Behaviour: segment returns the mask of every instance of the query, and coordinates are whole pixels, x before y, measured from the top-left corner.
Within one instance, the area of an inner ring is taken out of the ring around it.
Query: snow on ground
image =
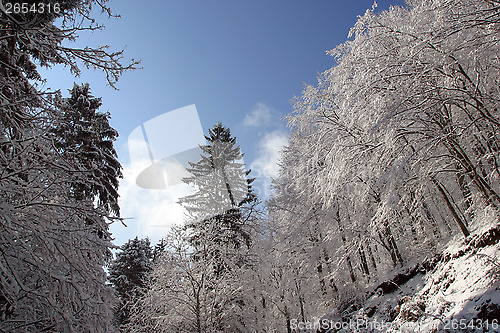
[[[425,277],[425,286],[414,295],[409,297],[400,307],[400,311],[393,324],[394,332],[500,332],[500,281],[499,277],[500,271],[500,250],[498,244],[480,249],[476,249],[459,256],[460,252],[448,253],[443,256],[453,258],[446,262],[439,264],[435,271]],[[414,284],[413,278],[408,284]]]
[[[420,264],[409,265],[397,272],[390,278],[376,287],[356,311],[345,310],[342,314],[333,312],[322,318],[338,324],[318,332],[464,332],[500,332],[500,246],[498,242],[500,237],[500,225],[476,231],[476,236],[471,236],[465,241],[457,237],[451,240],[442,254],[422,261]],[[339,325],[342,321],[344,326]]]

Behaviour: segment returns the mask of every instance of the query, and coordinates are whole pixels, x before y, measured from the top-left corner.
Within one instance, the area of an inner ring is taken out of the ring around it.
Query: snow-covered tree
[[[130,310],[131,303],[138,297],[141,288],[145,287],[147,283],[148,275],[151,270],[153,255],[149,239],[140,239],[136,237],[130,240],[120,247],[120,251],[116,253],[116,257],[109,266],[108,279],[113,285],[119,296],[120,302],[116,309],[116,316],[119,328],[129,322]]]
[[[185,228],[174,226],[163,240],[165,249],[155,262],[143,296],[134,303],[131,313],[131,319],[126,328],[131,332],[248,332],[252,331],[253,311],[244,311],[245,305],[248,305],[250,296],[242,284],[249,270],[245,268],[235,268],[231,275],[227,272],[222,276],[215,277],[215,267],[211,261],[197,258],[197,252],[191,245],[189,238],[189,233]]]
[[[72,160],[64,158],[63,150],[54,146],[53,132],[59,116],[48,109],[30,124],[19,126],[14,137],[4,128],[1,145],[0,162],[2,166],[0,185],[1,209],[1,250],[3,254],[0,260],[2,269],[1,288],[2,317],[0,323],[2,330],[16,332],[20,330],[37,331],[51,329],[61,331],[107,331],[111,326],[112,289],[105,285],[106,277],[103,267],[111,255],[109,249],[111,245],[107,219],[108,213],[104,207],[95,203],[93,193],[75,197],[73,184],[84,174],[87,180],[100,181],[89,176],[93,171],[82,167],[77,156]],[[52,119],[54,123],[47,122],[47,118]]]
[[[90,88],[87,83],[80,86],[75,84],[70,91],[70,97],[56,101],[61,114],[54,132],[54,145],[65,160],[81,167],[79,178],[72,183],[74,197],[80,199],[84,197],[96,197],[99,205],[108,212],[119,215],[119,208],[117,203],[118,193],[118,179],[122,176],[116,152],[113,146],[113,142],[117,137],[119,133],[109,125],[109,114],[96,111],[102,104],[101,99],[93,97],[90,93]]]
[[[252,179],[247,178],[250,171],[245,171],[239,146],[236,145],[236,139],[232,137],[229,129],[219,123],[209,130],[209,135],[205,137],[208,144],[200,147],[202,151],[201,159],[195,163],[191,162],[188,171],[193,175],[185,178],[184,182],[194,187],[195,193],[180,199],[179,202],[186,208],[187,214],[186,227],[190,232],[190,242],[203,260],[211,260],[217,267],[216,271],[222,272],[231,266],[244,264],[244,259],[238,255],[238,251],[244,247],[249,248],[251,241],[251,227],[250,222],[253,209],[257,203],[255,195],[251,190]]]
[[[168,236],[161,243],[164,249],[154,262],[151,278],[143,296],[133,306],[129,330],[135,332],[244,332],[260,331],[263,323],[258,314],[262,314],[262,298],[261,287],[255,283],[260,273],[258,255],[253,247],[258,228],[259,214],[257,198],[251,190],[252,179],[247,178],[249,171],[245,171],[240,150],[231,134],[229,129],[218,123],[206,137],[208,144],[201,147],[202,153],[200,161],[190,164],[188,171],[193,175],[184,180],[187,184],[194,185],[195,193],[179,200],[186,207],[187,213],[185,224],[181,227],[173,227]]]

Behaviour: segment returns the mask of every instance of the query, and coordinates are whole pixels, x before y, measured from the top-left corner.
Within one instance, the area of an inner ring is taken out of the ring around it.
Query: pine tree
[[[167,246],[166,240],[163,237],[154,247],[152,253],[152,259],[153,263],[156,262],[165,251]]]
[[[116,254],[116,259],[111,262],[109,269],[109,280],[114,286],[120,298],[120,303],[116,311],[116,318],[119,326],[129,323],[130,309],[130,302],[134,300],[140,288],[145,288],[149,271],[150,273],[153,257],[153,252],[148,238],[142,239],[135,237],[123,245],[120,252]]]
[[[99,205],[109,212],[119,215],[119,210],[117,202],[118,196],[118,178],[122,177],[120,164],[117,158],[117,154],[113,146],[113,141],[118,137],[118,132],[109,125],[109,114],[96,111],[102,104],[101,99],[93,97],[90,93],[90,88],[88,84],[76,85],[70,91],[70,98],[59,99],[56,101],[61,111],[60,119],[57,126],[54,130],[54,146],[59,149],[66,160],[74,160],[82,172],[75,175],[75,179],[72,183],[73,196],[77,199],[96,196],[99,200]]]
[[[180,203],[184,205],[188,213],[187,229],[191,231],[190,242],[205,259],[213,260],[218,274],[228,267],[230,261],[229,257],[242,248],[250,246],[251,240],[249,226],[245,224],[244,207],[256,204],[256,197],[251,188],[252,179],[246,178],[251,171],[245,171],[243,163],[240,162],[243,156],[239,148],[236,144],[236,138],[232,137],[229,129],[219,123],[209,130],[209,135],[205,137],[209,144],[200,147],[202,151],[201,158],[197,163],[190,163],[191,168],[187,169],[193,176],[185,178],[184,182],[194,186],[197,191],[193,194],[180,199]]]

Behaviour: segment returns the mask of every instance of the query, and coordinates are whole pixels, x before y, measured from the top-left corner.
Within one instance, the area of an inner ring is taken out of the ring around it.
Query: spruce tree
[[[72,195],[78,200],[87,197],[96,197],[100,205],[106,212],[118,215],[119,211],[117,202],[118,196],[118,178],[122,177],[120,164],[117,158],[117,154],[113,146],[113,142],[118,136],[118,132],[109,125],[109,113],[97,112],[98,108],[102,105],[101,99],[93,97],[90,92],[89,84],[75,85],[70,91],[70,98],[55,100],[61,112],[58,124],[54,131],[54,143],[66,160],[74,160],[79,167],[81,172],[76,173],[72,185]]]
[[[205,137],[208,144],[200,147],[202,151],[201,158],[197,163],[190,162],[191,167],[187,170],[193,175],[182,180],[186,183],[193,186],[197,191],[193,194],[180,199],[180,203],[185,206],[188,216],[186,227],[190,232],[190,243],[198,252],[197,258],[202,256],[205,260],[212,260],[216,274],[219,274],[230,266],[229,262],[237,259],[236,265],[242,265],[241,259],[234,255],[241,249],[250,246],[251,240],[249,227],[245,222],[243,208],[256,202],[256,197],[251,188],[252,179],[248,178],[250,171],[245,171],[240,148],[236,143],[236,138],[232,137],[229,129],[219,123],[209,130],[209,135]]]
[[[123,245],[120,252],[116,254],[116,258],[112,262],[109,268],[109,280],[114,286],[120,299],[120,303],[115,314],[119,327],[129,322],[130,310],[130,305],[136,296],[140,288],[145,288],[149,271],[150,273],[153,257],[153,252],[148,238],[142,239],[135,237]]]

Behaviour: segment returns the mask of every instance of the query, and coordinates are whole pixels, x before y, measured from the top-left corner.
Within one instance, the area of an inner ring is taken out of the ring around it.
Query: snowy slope
[[[381,283],[376,285],[365,297],[364,301],[354,301],[345,310],[330,313],[322,318],[322,328],[317,332],[500,332],[500,246],[498,242],[500,238],[500,225],[477,232],[466,240],[451,240],[442,253],[403,268]]]

